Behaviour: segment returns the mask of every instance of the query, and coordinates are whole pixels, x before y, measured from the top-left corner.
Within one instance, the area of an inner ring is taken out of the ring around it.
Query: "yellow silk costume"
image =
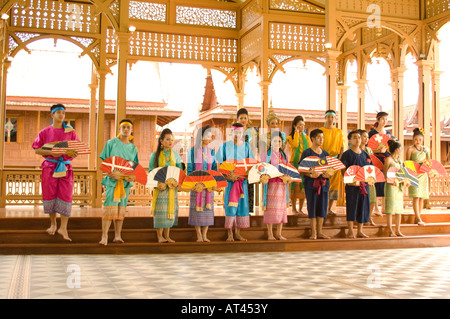
[[[324,140],[322,148],[323,149],[328,152],[330,157],[339,157],[342,148],[345,147],[345,142],[343,133],[341,129],[334,127],[330,129],[323,127],[319,129],[323,131]],[[330,178],[330,182],[329,199],[334,200],[338,200],[339,196],[339,192],[340,186],[342,179],[342,175],[338,171]]]

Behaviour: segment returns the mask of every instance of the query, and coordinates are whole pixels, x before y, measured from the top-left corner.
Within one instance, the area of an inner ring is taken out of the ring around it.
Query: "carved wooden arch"
[[[450,25],[450,16],[449,16],[444,19],[439,20],[429,24],[427,26],[432,32],[431,42],[428,49],[427,54],[427,59],[435,60],[433,59],[435,58],[430,55],[434,54],[434,51],[433,51],[435,43],[438,41],[438,35],[440,31],[444,26],[448,24]],[[435,23],[434,29],[429,27],[431,24]]]
[[[244,93],[245,91],[245,86],[246,80],[245,80],[247,75],[251,69],[256,69],[256,71],[259,76],[261,81],[262,81],[261,75],[262,73],[260,68],[260,64],[257,61],[253,60],[240,67],[242,68],[241,69],[241,74],[242,78],[240,90],[240,93]]]
[[[107,17],[111,24],[114,29],[114,30],[118,31],[119,29],[119,25],[110,8],[111,4],[116,0],[103,0],[105,1],[97,0],[86,0],[91,4],[95,5],[98,10],[99,13],[104,13]],[[12,6],[21,1],[14,0],[10,0],[5,2],[4,3],[0,10],[0,16],[4,13],[6,13],[10,10]]]
[[[92,42],[92,44],[87,47],[82,44],[78,41],[70,37],[62,35],[58,35],[44,34],[46,35],[41,35],[31,38],[26,41],[18,43],[18,46],[10,52],[10,56],[13,57],[22,49],[27,51],[27,45],[33,42],[40,40],[47,39],[62,40],[67,41],[77,46],[84,51],[80,54],[80,57],[86,54],[90,57],[97,71],[99,68],[99,62],[93,53],[87,49],[97,46],[100,40],[96,39]],[[8,35],[11,36],[16,40],[16,36],[13,34]]]
[[[284,72],[284,68],[283,67],[286,63],[291,62],[295,60],[303,60],[305,64],[307,60],[309,60],[317,63],[324,67],[324,72],[326,72],[326,65],[325,61],[320,60],[320,59],[310,55],[304,54],[306,55],[300,55],[292,56],[281,61],[282,62],[274,61],[273,57],[270,58],[276,65],[269,77],[269,81],[272,81],[273,78],[278,71]]]
[[[418,51],[415,46],[415,44],[413,40],[413,36],[417,30],[418,27],[409,35],[396,26],[388,22],[382,20],[380,23],[381,28],[384,28],[390,30],[399,35],[402,40],[402,42],[407,44],[415,51],[415,55],[419,57]],[[367,27],[367,21],[363,21],[355,25],[348,29],[341,37],[338,41],[337,46],[337,50],[341,50],[345,40],[348,38],[351,39],[354,33],[359,29]]]
[[[239,85],[238,81],[239,73],[239,68],[237,67],[230,67],[212,66],[204,67],[206,66],[203,67],[206,68],[213,69],[222,73],[227,77],[224,81],[225,82],[230,81],[234,88],[236,93],[240,92],[239,91]]]
[[[354,53],[352,53],[345,56],[340,60],[341,66],[341,76],[340,81],[341,79],[344,85],[347,83],[347,72],[348,64],[352,62],[357,64],[357,67],[359,67],[358,61],[357,58]]]

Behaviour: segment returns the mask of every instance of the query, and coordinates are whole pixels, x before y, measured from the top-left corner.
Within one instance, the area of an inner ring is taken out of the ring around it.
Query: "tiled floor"
[[[168,299],[284,299],[361,298],[365,299],[430,298],[450,298],[450,247],[432,248],[380,250],[244,253],[191,254],[131,255],[78,255],[0,256],[0,298],[59,299],[137,299],[157,298]]]

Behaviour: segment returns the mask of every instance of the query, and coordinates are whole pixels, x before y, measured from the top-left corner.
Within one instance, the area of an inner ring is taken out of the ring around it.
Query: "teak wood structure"
[[[403,141],[403,75],[405,71],[405,57],[409,52],[416,58],[419,72],[418,81],[420,89],[417,108],[419,124],[425,131],[425,145],[431,147],[433,158],[440,159],[440,117],[439,94],[440,90],[439,43],[436,35],[441,27],[450,20],[450,0],[444,0],[269,0],[224,1],[208,0],[91,0],[70,1],[62,0],[0,0],[1,77],[0,124],[5,122],[7,76],[12,59],[21,50],[26,50],[29,43],[46,38],[66,40],[80,47],[83,55],[87,55],[92,59],[93,69],[92,95],[90,103],[90,131],[88,143],[94,151],[89,160],[89,169],[76,172],[78,179],[83,180],[83,204],[101,207],[101,172],[97,170],[100,163],[97,156],[103,148],[104,134],[105,94],[105,78],[113,64],[118,66],[117,95],[115,109],[115,124],[127,115],[126,81],[128,64],[141,60],[202,64],[206,68],[222,71],[235,87],[238,108],[243,106],[246,74],[250,68],[256,67],[260,76],[261,96],[261,122],[264,126],[268,112],[270,84],[275,73],[283,70],[284,64],[295,59],[312,60],[322,65],[326,75],[327,97],[324,109],[335,109],[340,113],[338,127],[347,132],[347,85],[345,72],[348,61],[358,61],[358,127],[365,127],[365,113],[364,98],[367,65],[374,56],[386,58],[391,68],[393,99],[392,125],[394,135]],[[0,139],[1,206],[6,205],[7,181],[13,179],[36,186],[37,170],[12,170],[4,167],[4,139]],[[40,197],[37,191],[16,196],[33,202]],[[28,192],[35,187],[24,185]]]

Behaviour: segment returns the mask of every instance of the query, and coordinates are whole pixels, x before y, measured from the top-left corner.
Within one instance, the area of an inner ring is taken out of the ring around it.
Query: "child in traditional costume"
[[[296,116],[292,123],[291,133],[287,137],[287,144],[289,144],[290,150],[290,163],[296,168],[298,168],[298,164],[302,154],[304,150],[305,150],[311,146],[311,142],[309,136],[304,133],[305,126],[305,122],[303,116]],[[290,197],[292,208],[293,213],[296,214],[307,215],[302,212],[305,199],[305,195],[304,182],[300,182],[302,183],[294,182],[290,184]],[[299,201],[299,211],[296,206],[297,198]]]
[[[157,234],[158,242],[175,242],[170,237],[170,227],[178,225],[178,188],[177,186],[159,182],[157,187],[153,191],[153,196],[151,212],[154,217],[154,226],[157,230]],[[172,150],[174,140],[172,131],[167,128],[162,131],[158,140],[157,150],[151,154],[149,165],[149,172],[158,167],[175,166],[182,169],[182,164],[180,155],[176,152]]]
[[[422,221],[420,216],[423,210],[424,206],[424,201],[429,198],[428,179],[428,173],[418,174],[419,187],[411,186],[408,188],[409,193],[409,197],[411,197],[413,201],[413,208],[415,215],[415,223],[419,225],[424,225],[424,222]],[[413,132],[413,140],[414,144],[407,149],[406,160],[410,160],[419,163],[420,165],[427,160],[430,159],[430,150],[423,145],[424,140],[423,129],[419,128],[415,128]]]
[[[380,133],[393,137],[392,133],[388,130],[384,129],[388,121],[388,113],[382,111],[377,113],[376,122],[371,129],[368,134],[370,139],[373,135]],[[379,148],[376,150],[374,150],[374,155],[384,164],[386,158],[390,156],[390,154],[388,150],[388,146],[380,144]],[[385,182],[380,182],[375,184],[376,190],[377,199],[381,197],[382,209],[382,213],[384,210],[384,202],[385,204],[384,198]],[[375,215],[378,211],[378,204],[375,204]]]
[[[198,183],[190,193],[190,203],[188,224],[195,226],[197,237],[197,242],[207,242],[211,241],[207,237],[208,226],[214,225],[214,190],[202,188]],[[212,137],[211,127],[208,125],[198,130],[194,147],[190,149],[188,156],[187,175],[188,175],[194,171],[218,170],[214,150],[208,147]]]
[[[268,240],[285,240],[287,239],[281,235],[283,223],[287,223],[287,207],[289,203],[289,189],[290,177],[286,175],[279,177],[269,179],[264,174],[261,178],[261,183],[264,185],[263,196],[264,223],[267,224],[268,234]],[[273,132],[272,134],[270,147],[268,151],[261,156],[261,161],[272,164],[276,167],[280,164],[287,164],[288,162],[287,157],[281,148],[283,143],[282,135],[281,132]],[[276,237],[273,233],[273,225],[277,224]]]
[[[363,224],[369,222],[370,211],[369,194],[369,185],[365,182],[355,181],[345,185],[346,203],[346,214],[349,231],[347,237],[351,238],[355,238],[353,227],[355,220],[358,224],[357,237],[362,238],[369,237],[363,233]],[[350,148],[342,154],[341,161],[347,168],[354,165],[362,167],[368,165],[373,165],[369,155],[360,148],[361,142],[361,137],[359,131],[353,131],[348,134],[348,139]],[[341,170],[343,176],[346,170]],[[374,185],[375,180],[373,182]]]
[[[327,172],[325,172],[320,175],[312,169],[307,173],[302,173],[302,180],[304,181],[308,215],[311,221],[311,235],[310,239],[315,239],[320,238],[325,239],[330,238],[323,233],[323,227],[324,219],[327,218],[328,206],[328,193],[330,186],[329,176]],[[320,129],[316,129],[310,132],[311,147],[303,151],[302,155],[299,162],[300,162],[305,158],[311,156],[322,158],[329,156],[328,152],[322,149],[323,141],[324,140],[322,131]]]
[[[51,235],[58,233],[66,240],[71,241],[67,230],[68,220],[71,215],[73,191],[74,180],[71,162],[79,154],[75,151],[68,150],[64,155],[54,157],[51,150],[43,150],[42,148],[46,143],[74,140],[80,141],[72,127],[68,126],[64,121],[65,117],[65,107],[61,104],[57,104],[52,106],[50,110],[52,119],[51,125],[40,131],[32,146],[36,154],[41,155],[46,159],[41,165],[42,171],[42,176],[41,181],[44,212],[49,215],[51,224],[47,231]],[[57,229],[57,214],[59,214],[61,219],[61,224],[59,229]]]
[[[274,132],[280,132],[282,139],[282,144],[279,148],[284,151],[286,144],[286,135],[284,132],[280,131],[280,120],[279,118],[274,111],[272,107],[269,109],[269,113],[266,119],[266,122],[268,126],[268,130],[265,139],[265,146],[264,148],[260,150],[262,155],[263,152],[268,150],[271,146],[270,141],[271,137]]]
[[[241,234],[241,229],[250,227],[249,207],[248,184],[248,180],[231,172],[226,178],[228,185],[225,189],[224,199],[225,217],[225,227],[228,231],[228,236],[227,241],[234,241],[232,229],[235,226],[235,236],[237,240],[245,241],[246,240]],[[242,160],[246,158],[254,158],[250,145],[244,141],[244,128],[242,124],[235,122],[232,126],[232,140],[225,143],[220,147],[216,155],[216,159],[218,163],[222,163],[228,160]]]
[[[118,243],[124,243],[121,233],[129,195],[133,179],[131,176],[125,176],[119,172],[113,171],[102,179],[102,183],[105,187],[105,201],[103,205],[102,228],[102,236],[99,244],[107,246],[108,240],[108,234],[112,221],[114,225],[115,234],[113,242]],[[133,125],[132,120],[124,119],[119,122],[119,132],[118,137],[108,140],[99,157],[103,160],[113,156],[116,156],[128,161],[133,161],[139,164],[138,157],[138,152],[136,146],[132,143],[133,137],[132,133]]]
[[[345,143],[343,133],[341,129],[335,127],[336,113],[334,110],[328,110],[325,114],[326,123],[324,127],[320,128],[323,132],[324,141],[322,149],[329,153],[329,157],[334,157],[339,159],[343,152]],[[334,174],[330,179],[330,184],[328,210],[328,214],[335,215],[334,209],[336,203],[339,198],[339,190],[343,179],[341,174]]]
[[[243,124],[244,132],[244,141],[249,144],[251,150],[255,157],[258,155],[258,130],[253,127],[247,127],[251,123],[247,109],[242,108],[237,111],[237,123]],[[255,186],[255,184],[248,185],[248,189],[249,211],[254,213],[254,198]]]
[[[374,212],[374,209],[376,205],[377,199],[376,193],[376,189],[375,185],[369,185],[369,194],[370,212],[369,221],[370,225],[375,226],[376,226],[372,218],[372,212],[376,215],[381,216],[381,212]],[[371,148],[367,146],[369,139],[368,134],[366,130],[358,129],[360,130],[356,130],[360,133],[361,139],[361,143],[360,148],[364,151],[369,155],[369,157],[374,154]]]
[[[385,212],[387,216],[387,225],[390,238],[391,237],[405,237],[400,231],[401,219],[401,215],[403,212],[403,187],[409,187],[407,180],[399,181],[395,178],[393,184],[386,182],[384,191],[385,197]],[[387,173],[390,167],[395,167],[399,169],[401,168],[403,164],[401,160],[402,151],[402,147],[400,143],[392,139],[388,141],[390,155],[385,159],[384,166],[384,174],[387,181]],[[395,233],[392,229],[392,215],[395,215],[395,220],[396,226]]]

